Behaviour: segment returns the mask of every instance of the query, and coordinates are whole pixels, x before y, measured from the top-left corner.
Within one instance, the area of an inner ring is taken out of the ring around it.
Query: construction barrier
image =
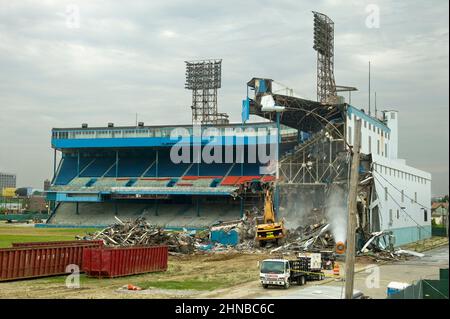
[[[101,247],[102,244],[95,242],[86,242],[82,244],[74,244],[56,245],[50,246],[42,245],[8,248],[0,248],[0,281],[6,281],[66,274],[66,267],[71,264],[76,265],[81,268],[83,261],[83,253],[84,249],[89,248]]]
[[[160,271],[166,271],[168,262],[168,246],[143,246],[141,247],[104,248],[89,248],[84,250],[83,257],[83,270],[88,276],[101,278],[104,277],[108,278]]]

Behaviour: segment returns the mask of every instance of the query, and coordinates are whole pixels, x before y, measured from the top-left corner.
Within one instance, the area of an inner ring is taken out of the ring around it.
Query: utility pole
[[[355,248],[356,234],[356,225],[357,203],[357,195],[359,179],[360,148],[361,140],[361,119],[355,121],[354,144],[352,150],[352,157],[349,192],[348,199],[348,210],[347,233],[347,242],[345,268],[345,299],[352,299],[353,295],[354,279]]]

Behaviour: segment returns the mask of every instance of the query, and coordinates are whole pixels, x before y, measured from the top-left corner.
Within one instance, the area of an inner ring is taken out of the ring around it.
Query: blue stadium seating
[[[184,163],[176,164],[171,161],[169,151],[159,151],[158,174],[154,165],[147,171],[156,158],[155,152],[148,152],[140,154],[124,154],[119,157],[119,165],[116,173],[115,158],[110,155],[105,155],[104,157],[84,156],[80,157],[80,173],[79,177],[125,177],[136,178],[141,176],[145,173],[144,177],[179,177],[184,174],[188,176],[224,176],[228,173],[229,176],[240,176],[242,172],[241,168],[242,164],[236,163],[230,172],[230,169],[234,164],[226,163],[216,163],[208,164],[204,163],[191,165],[190,163]],[[78,159],[74,156],[65,156],[60,168],[59,173],[55,180],[55,185],[65,185],[78,175]],[[252,176],[260,175],[259,170],[260,164],[253,164],[245,163],[243,166],[243,175]]]
[[[158,176],[161,177],[178,177],[180,176],[189,168],[190,164],[188,163],[184,163],[176,164],[171,161],[169,152],[166,153],[160,152],[158,160]]]
[[[65,185],[71,181],[77,174],[77,169],[78,161],[76,157],[64,157],[61,163],[58,176],[55,179],[54,184],[57,185]]]
[[[154,160],[154,158],[144,157],[134,157],[136,158],[128,157],[120,157],[119,160],[119,164],[118,177],[140,177],[151,164]]]
[[[80,175],[82,177],[99,177],[103,176],[115,161],[115,159],[111,157],[97,157],[94,162],[87,167]],[[115,170],[111,169],[108,173],[107,177],[111,177],[115,176]]]

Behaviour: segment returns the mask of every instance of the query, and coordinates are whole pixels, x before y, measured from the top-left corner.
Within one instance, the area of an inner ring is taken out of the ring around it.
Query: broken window
[[[396,218],[399,219],[399,209],[397,209],[396,214]]]
[[[404,200],[404,190],[402,190],[401,193],[401,201],[403,204]]]
[[[428,218],[427,214],[427,210],[424,210],[424,221],[427,222]]]
[[[377,155],[380,155],[380,142],[381,141],[377,140]]]
[[[389,145],[385,144],[385,152],[384,153],[387,158],[388,155],[388,146]]]
[[[369,136],[368,139],[368,153],[370,154],[372,152],[371,145],[371,136]]]
[[[388,201],[388,189],[389,188],[385,187],[385,201]]]

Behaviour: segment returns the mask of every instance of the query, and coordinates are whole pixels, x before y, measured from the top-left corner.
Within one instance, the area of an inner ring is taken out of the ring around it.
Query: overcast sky
[[[297,94],[315,99],[316,65],[312,42],[313,10],[328,14],[335,21],[335,75],[337,84],[357,86],[360,90],[352,96],[352,105],[366,108],[368,104],[367,63],[372,60],[372,90],[377,91],[378,109],[399,109],[400,133],[400,156],[407,159],[408,164],[433,173],[432,194],[448,194],[449,170],[449,92],[448,88],[449,64],[449,31],[448,0],[424,1],[356,1],[352,0],[300,1],[186,1],[20,1],[0,0],[0,171],[16,172],[19,186],[41,187],[44,179],[51,178],[53,153],[50,146],[51,127],[73,127],[85,122],[104,127],[109,121],[119,125],[135,124],[135,113],[146,124],[182,124],[191,123],[190,92],[184,89],[185,59],[223,58],[222,87],[219,91],[219,109],[230,114],[233,121],[239,121],[241,102],[246,93],[246,81],[255,76],[270,77],[294,89]],[[367,28],[367,16],[373,12],[373,3],[380,9],[379,28]]]

